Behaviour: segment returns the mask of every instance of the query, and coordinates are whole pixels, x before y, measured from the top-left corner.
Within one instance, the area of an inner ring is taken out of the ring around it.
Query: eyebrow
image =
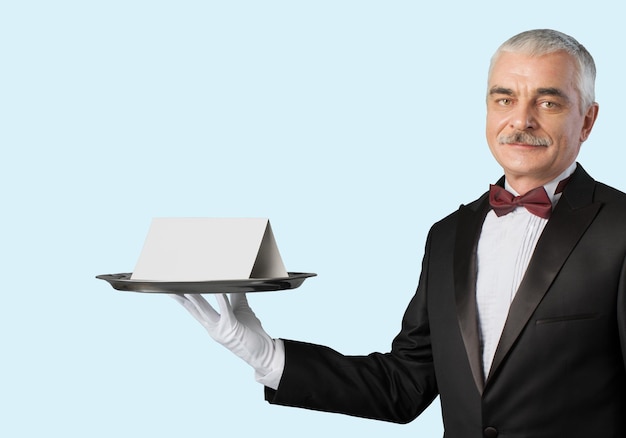
[[[568,101],[570,100],[568,96],[560,89],[555,87],[546,87],[544,88],[537,88],[536,94],[540,96],[552,96],[559,97]],[[498,86],[493,86],[489,91],[489,95],[502,95],[513,96],[514,92],[512,89]]]
[[[489,91],[489,95],[499,94],[511,96],[514,94],[512,89],[501,87],[493,86]]]
[[[569,101],[569,98],[561,89],[553,87],[549,87],[547,88],[540,88],[537,90],[537,94],[541,96],[554,96],[559,97],[566,100],[567,101]]]

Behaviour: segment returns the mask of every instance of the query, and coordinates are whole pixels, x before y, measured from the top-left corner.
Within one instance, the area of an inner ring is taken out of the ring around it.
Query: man
[[[504,170],[504,177],[484,195],[435,224],[429,231],[418,289],[404,315],[401,331],[393,341],[391,353],[349,357],[322,346],[269,338],[250,309],[244,295],[218,296],[221,316],[199,296],[188,295],[176,297],[208,330],[211,335],[256,368],[257,380],[265,384],[268,402],[398,422],[412,421],[440,394],[446,437],[626,437],[626,195],[593,180],[575,160],[583,142],[588,138],[599,111],[594,99],[595,65],[588,51],[573,38],[553,30],[534,30],[514,36],[500,47],[492,59],[487,90],[487,138],[491,152]]]

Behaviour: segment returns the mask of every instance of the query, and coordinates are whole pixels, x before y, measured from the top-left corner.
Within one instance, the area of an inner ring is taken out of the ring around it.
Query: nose
[[[513,129],[521,131],[531,130],[537,128],[537,122],[535,117],[534,110],[533,106],[529,104],[518,103],[515,108],[511,114],[510,125]]]

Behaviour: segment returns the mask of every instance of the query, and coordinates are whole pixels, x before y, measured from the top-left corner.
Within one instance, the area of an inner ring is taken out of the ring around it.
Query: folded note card
[[[138,261],[130,279],[137,280],[166,281],[194,281],[233,280],[255,278],[276,278],[288,276],[282,260],[268,219],[264,218],[153,218],[151,225]]]

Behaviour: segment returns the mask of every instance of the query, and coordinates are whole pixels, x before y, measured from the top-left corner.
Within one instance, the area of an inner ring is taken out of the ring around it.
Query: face
[[[503,168],[508,181],[516,191],[522,194],[555,178],[574,162],[582,144],[588,137],[597,116],[598,105],[594,104],[589,108],[581,109],[580,95],[576,87],[577,66],[574,59],[565,52],[557,52],[545,55],[535,56],[520,53],[502,52],[493,65],[488,86],[486,135],[491,152]]]

